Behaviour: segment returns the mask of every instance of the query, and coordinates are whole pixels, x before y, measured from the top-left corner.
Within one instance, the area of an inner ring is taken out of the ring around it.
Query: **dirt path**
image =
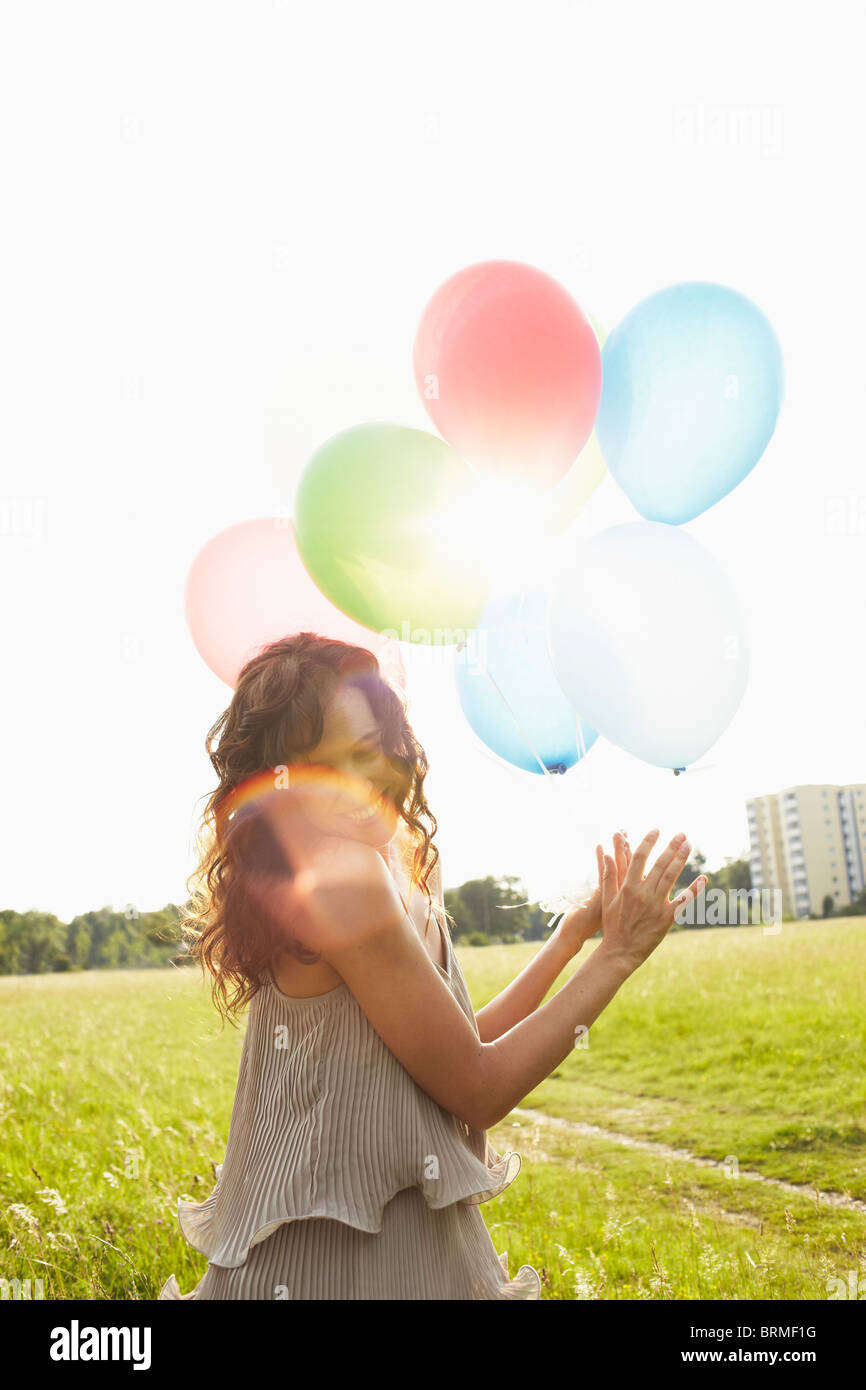
[[[609,1141],[625,1147],[639,1150],[659,1156],[688,1162],[698,1167],[722,1169],[723,1163],[654,1141],[642,1139],[584,1122],[570,1121],[534,1110],[518,1108],[513,1111],[513,1115],[535,1123]],[[767,1184],[787,1193],[812,1200],[817,1205],[824,1204],[866,1214],[866,1202],[837,1192],[821,1190],[814,1186],[792,1183],[765,1175],[755,1170],[739,1168],[738,1178]]]

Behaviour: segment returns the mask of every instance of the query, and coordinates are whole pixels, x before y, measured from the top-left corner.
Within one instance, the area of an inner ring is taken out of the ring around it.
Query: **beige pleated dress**
[[[500,1194],[517,1177],[522,1161],[516,1152],[494,1153],[484,1132],[472,1130],[424,1092],[379,1037],[344,982],[322,995],[300,998],[284,995],[268,970],[250,1004],[225,1157],[213,1192],[201,1203],[178,1201],[178,1222],[189,1244],[209,1258],[208,1270],[193,1290],[183,1295],[173,1274],[162,1287],[160,1299],[245,1300],[387,1300],[540,1299],[541,1283],[537,1270],[525,1264],[509,1279],[507,1253],[497,1254],[478,1205]],[[433,913],[445,941],[448,969],[436,966],[477,1032],[474,1010],[447,930]],[[431,891],[442,906],[439,865]]]

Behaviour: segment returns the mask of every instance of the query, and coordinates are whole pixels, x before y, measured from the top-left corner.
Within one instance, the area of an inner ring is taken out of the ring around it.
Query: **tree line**
[[[121,911],[109,906],[82,914],[65,923],[52,914],[35,911],[0,910],[0,975],[18,975],[101,969],[143,968],[192,963],[177,926],[185,910],[171,903],[157,911],[139,913],[132,905]],[[543,941],[549,933],[552,914],[526,902],[527,893],[517,876],[485,876],[444,892],[445,905],[455,923],[452,932],[454,943],[467,945]],[[721,869],[708,875],[710,887],[726,891],[751,889],[748,859],[727,859]],[[696,849],[671,893],[681,891],[705,870],[705,857]],[[866,891],[853,904],[834,909],[829,898],[823,903],[823,916],[866,915]]]
[[[102,969],[161,967],[176,958],[189,960],[182,949],[178,925],[182,912],[172,903],[160,910],[140,913],[131,906],[122,911],[107,907],[81,914],[66,924],[53,914],[33,910],[22,913],[11,910],[0,910],[0,974],[14,975]]]

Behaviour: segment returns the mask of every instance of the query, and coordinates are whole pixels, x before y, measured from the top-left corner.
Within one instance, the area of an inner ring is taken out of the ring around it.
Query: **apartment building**
[[[749,830],[751,887],[782,890],[783,913],[800,917],[822,915],[824,899],[829,895],[837,908],[851,903],[863,889],[866,864],[866,784],[818,785],[795,786],[774,794],[753,798],[746,803]]]

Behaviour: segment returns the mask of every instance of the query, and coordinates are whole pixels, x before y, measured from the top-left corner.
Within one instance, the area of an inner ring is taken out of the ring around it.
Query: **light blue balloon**
[[[477,736],[498,756],[522,770],[545,776],[533,748],[549,771],[563,773],[583,757],[597,739],[597,732],[581,720],[556,680],[546,636],[547,593],[535,591],[496,597],[488,602],[478,626],[470,631],[465,647],[455,657],[455,680],[462,711]]]
[[[740,293],[713,283],[693,282],[668,287],[639,303],[608,337],[603,350],[603,390],[595,429],[610,473],[645,519],[681,525],[714,505],[743,480],[759,460],[775,428],[783,396],[784,372],[780,347],[770,323],[757,306]]]

